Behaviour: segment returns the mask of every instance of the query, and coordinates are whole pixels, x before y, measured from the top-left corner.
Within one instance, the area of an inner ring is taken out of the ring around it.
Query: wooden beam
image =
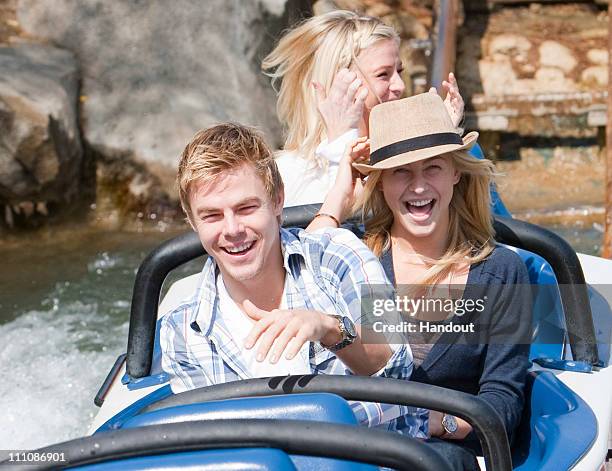
[[[609,39],[608,50],[609,54],[608,67],[608,95],[607,99],[608,117],[606,127],[606,192],[604,206],[605,204],[605,225],[602,249],[602,256],[606,258],[612,258],[612,118],[612,53],[612,0],[610,0],[608,8],[608,19]]]
[[[435,87],[440,95],[444,98],[442,87],[442,81],[446,80],[450,72],[454,71],[456,55],[456,44],[457,20],[459,12],[459,0],[439,0],[436,15],[436,39],[430,75],[430,86]]]

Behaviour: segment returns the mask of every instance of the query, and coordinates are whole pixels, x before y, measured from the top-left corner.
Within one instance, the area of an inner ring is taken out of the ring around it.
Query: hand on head
[[[452,72],[448,75],[448,81],[443,81],[442,84],[443,89],[446,93],[444,103],[455,127],[457,127],[462,123],[464,112],[464,101],[460,93],[456,78]],[[432,87],[428,92],[437,93],[436,89]]]
[[[315,90],[317,101],[317,107],[326,128],[327,138],[331,142],[349,130],[358,128],[363,115],[364,104],[369,91],[355,73],[344,68],[337,73],[327,94],[322,84],[313,81],[312,84]]]
[[[291,360],[300,350],[306,341],[320,341],[327,335],[332,334],[337,323],[328,315],[317,312],[297,309],[289,310],[275,309],[271,311],[267,311],[257,308],[251,301],[245,300],[242,306],[245,313],[256,322],[244,343],[245,348],[251,349],[261,338],[257,355],[257,361],[263,361],[270,354],[270,363],[276,364],[284,351],[286,359]]]

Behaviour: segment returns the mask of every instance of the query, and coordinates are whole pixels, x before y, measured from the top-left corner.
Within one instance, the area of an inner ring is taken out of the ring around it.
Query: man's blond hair
[[[283,191],[283,182],[272,153],[260,132],[253,128],[236,123],[223,123],[197,132],[182,152],[177,177],[180,202],[189,222],[193,224],[193,220],[189,198],[193,182],[211,182],[224,172],[238,168],[246,164],[252,165],[258,175],[262,180],[267,194],[272,202],[276,202]]]

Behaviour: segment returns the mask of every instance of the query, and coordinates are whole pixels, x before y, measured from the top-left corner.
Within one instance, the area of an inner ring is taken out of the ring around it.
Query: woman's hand
[[[354,72],[343,67],[335,76],[328,94],[322,84],[313,81],[317,102],[317,108],[325,125],[328,141],[331,142],[351,129],[358,128],[363,115],[364,104],[368,94],[368,90]]]
[[[284,352],[286,359],[290,360],[295,357],[305,343],[309,341],[321,341],[325,344],[334,344],[339,342],[342,336],[336,320],[331,316],[315,311],[302,310],[298,309],[292,310],[275,309],[271,311],[267,311],[257,308],[251,301],[247,300],[242,304],[246,314],[256,322],[244,343],[246,349],[252,348],[260,338],[260,343],[256,358],[260,362],[266,358],[270,352],[270,364],[276,364]]]
[[[464,101],[459,91],[457,81],[453,73],[451,72],[448,77],[448,81],[443,81],[442,86],[446,94],[446,98],[444,99],[444,103],[455,127],[459,127],[462,122],[464,114]],[[432,87],[429,91],[432,93],[437,93],[436,89]]]
[[[345,152],[341,160],[340,160],[335,182],[329,191],[320,209],[320,213],[331,214],[341,222],[345,220],[349,217],[356,202],[360,197],[363,191],[364,186],[362,181],[362,177],[352,166],[353,163],[361,163],[365,162],[369,159],[370,149],[370,140],[366,137],[360,137],[355,140],[346,147]],[[319,217],[314,219],[306,229],[309,233],[322,227],[336,227],[331,218],[325,218]]]
[[[438,437],[442,436],[445,432],[444,427],[443,429],[442,422],[443,414],[437,411],[430,410],[429,415],[429,422],[428,420],[429,428],[429,435],[432,437]]]
[[[455,417],[458,427],[457,431],[451,436],[446,436],[446,431],[442,425],[443,413],[434,410],[430,410],[429,415],[429,435],[432,437],[438,437],[446,439],[461,440],[471,433],[472,427],[469,423],[459,417]]]

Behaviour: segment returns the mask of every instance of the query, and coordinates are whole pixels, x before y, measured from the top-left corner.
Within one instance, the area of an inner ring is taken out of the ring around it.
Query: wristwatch
[[[345,316],[335,315],[330,315],[337,320],[341,335],[341,341],[333,345],[329,346],[321,344],[323,347],[332,352],[336,352],[344,348],[353,343],[357,336],[357,332],[355,326],[353,322],[349,317]]]
[[[458,429],[458,424],[456,418],[453,416],[445,413],[442,417],[442,426],[445,431],[441,438],[448,437],[453,437]]]

